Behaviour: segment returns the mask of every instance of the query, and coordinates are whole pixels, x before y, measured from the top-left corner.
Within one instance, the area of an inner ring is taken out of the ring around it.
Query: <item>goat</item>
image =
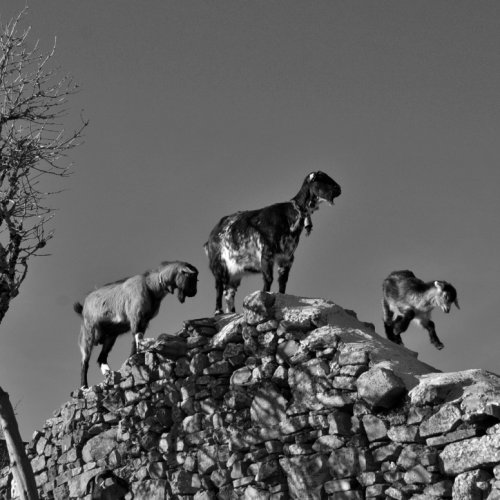
[[[413,272],[406,270],[393,272],[383,281],[383,317],[385,332],[388,339],[398,344],[402,344],[401,333],[406,331],[411,321],[414,320],[429,333],[430,341],[440,351],[444,346],[436,334],[435,325],[431,318],[431,311],[438,306],[444,313],[449,313],[452,303],[460,310],[456,290],[450,283],[443,281],[424,282],[416,277]]]
[[[179,302],[184,303],[186,297],[194,297],[197,292],[198,270],[189,263],[178,261],[173,262],[164,262],[156,269],[108,284],[89,293],[82,304],[77,302],[73,306],[76,313],[80,315],[83,319],[80,333],[79,344],[82,356],[81,373],[81,381],[82,387],[88,387],[87,375],[90,356],[94,345],[102,344],[102,349],[97,360],[104,376],[110,369],[107,363],[107,358],[118,336],[130,331],[133,336],[131,355],[136,354],[139,341],[143,338],[144,333],[151,319],[157,315],[162,300],[169,293],[173,294],[176,289]]]
[[[204,247],[209,260],[209,266],[215,278],[216,298],[216,307],[215,314],[222,314],[222,298],[224,293],[226,312],[235,312],[234,299],[243,275],[251,273],[262,273],[264,283],[263,290],[270,291],[273,280],[273,266],[277,263],[279,292],[284,294],[295,253],[303,228],[309,236],[312,228],[311,213],[318,210],[320,201],[327,201],[331,206],[341,193],[341,187],[325,173],[319,171],[310,173],[304,180],[299,192],[290,201],[271,205],[261,209],[239,212],[223,217],[213,229]]]

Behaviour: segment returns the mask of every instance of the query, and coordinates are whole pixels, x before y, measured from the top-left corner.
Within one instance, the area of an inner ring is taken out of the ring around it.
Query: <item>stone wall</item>
[[[414,353],[377,335],[371,325],[358,321],[355,314],[325,300],[256,292],[245,299],[243,313],[188,321],[178,336],[161,335],[155,340],[146,340],[141,353],[127,360],[118,372],[111,372],[102,384],[72,393],[72,398],[36,433],[27,447],[42,499],[128,499],[144,500],[177,499],[350,499],[500,499],[500,378],[481,370],[444,374],[419,361]],[[0,472],[0,498],[11,498],[11,476],[7,467]]]

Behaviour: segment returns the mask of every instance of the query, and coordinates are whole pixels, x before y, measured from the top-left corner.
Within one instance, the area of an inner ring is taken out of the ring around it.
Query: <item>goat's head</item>
[[[176,274],[175,280],[175,284],[177,289],[177,294],[178,300],[182,303],[184,303],[186,297],[192,297],[196,295],[197,291],[198,274],[198,270],[192,265],[187,263],[180,264],[180,266]]]
[[[445,281],[434,281],[434,287],[436,288],[437,292],[435,299],[436,305],[438,308],[439,306],[444,313],[449,313],[453,303],[459,309],[460,309],[457,296],[457,292],[455,288],[449,283]]]
[[[325,201],[332,205],[334,204],[334,199],[341,194],[341,189],[339,184],[337,183],[330,177],[322,171],[309,173],[304,182],[308,186],[309,192],[309,196],[308,207],[311,212],[317,210],[320,202]]]

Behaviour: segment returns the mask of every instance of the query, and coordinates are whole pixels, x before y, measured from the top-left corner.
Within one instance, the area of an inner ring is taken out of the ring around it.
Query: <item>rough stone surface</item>
[[[362,374],[357,380],[357,387],[359,396],[368,403],[374,407],[391,408],[397,404],[402,396],[405,392],[405,385],[402,379],[386,368],[375,367]]]
[[[420,424],[420,434],[422,437],[426,437],[446,433],[455,429],[461,421],[461,412],[455,405],[447,404],[440,408],[438,412],[432,415],[426,420]]]
[[[478,438],[474,438],[449,444],[444,449],[439,455],[442,463],[443,470],[446,474],[455,475],[478,468],[491,468],[500,462],[500,434],[488,435]]]
[[[453,500],[481,500],[487,497],[491,488],[489,482],[491,478],[490,474],[483,470],[474,470],[476,471],[466,472],[458,475],[453,485],[452,492],[452,496]]]
[[[444,375],[418,360],[416,354],[379,336],[371,326],[358,320],[356,314],[326,300],[256,292],[245,299],[242,313],[186,321],[182,330],[175,335],[162,334],[156,339],[144,339],[139,353],[127,360],[118,372],[110,372],[101,384],[76,392],[34,435],[27,448],[41,499],[210,500],[275,500],[450,499],[498,499],[500,488],[500,378],[481,369]],[[0,470],[0,499],[19,498],[9,466]]]

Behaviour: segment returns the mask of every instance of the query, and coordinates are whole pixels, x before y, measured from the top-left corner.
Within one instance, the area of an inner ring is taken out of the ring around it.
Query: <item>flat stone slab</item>
[[[500,462],[500,434],[486,435],[479,438],[472,438],[448,444],[440,454],[440,457],[444,473],[450,475],[456,475],[478,468],[486,468],[494,466]]]
[[[429,404],[436,404],[453,403],[460,408],[463,420],[467,422],[480,416],[495,415],[494,409],[500,405],[500,377],[490,372],[480,369],[474,369],[457,372],[424,374],[420,378],[419,384],[410,391],[409,395],[412,404],[416,406],[423,406]]]

